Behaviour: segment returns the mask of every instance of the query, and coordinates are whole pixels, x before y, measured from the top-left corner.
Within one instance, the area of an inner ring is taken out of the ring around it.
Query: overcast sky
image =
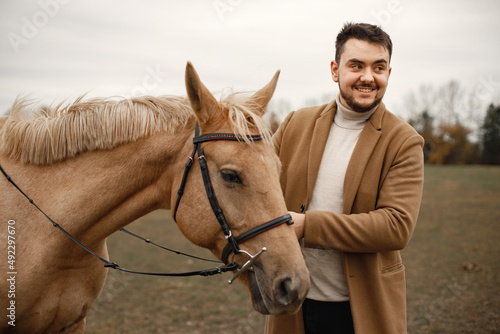
[[[86,92],[88,96],[176,95],[185,95],[184,74],[186,62],[191,61],[208,88],[219,95],[222,90],[245,91],[258,89],[269,81],[277,69],[282,70],[274,101],[287,100],[293,110],[315,100],[320,102],[334,97],[338,89],[331,79],[329,66],[334,54],[335,36],[346,21],[375,23],[382,26],[391,36],[394,46],[391,75],[385,101],[390,110],[404,118],[403,101],[408,94],[424,84],[438,87],[454,79],[484,100],[498,102],[500,87],[500,0],[377,0],[361,1],[271,0],[146,0],[142,1],[96,0],[0,0],[0,113],[5,113],[18,95],[25,96],[50,104],[73,99]]]

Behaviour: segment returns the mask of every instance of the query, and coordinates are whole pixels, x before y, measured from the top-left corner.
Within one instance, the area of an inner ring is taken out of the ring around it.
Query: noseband
[[[210,178],[206,158],[200,144],[209,141],[227,140],[236,141],[244,141],[243,136],[231,133],[216,133],[200,135],[200,131],[198,126],[196,126],[193,142],[194,146],[192,153],[186,164],[180,187],[177,193],[178,194],[173,217],[176,221],[176,216],[186,183],[189,171],[194,162],[194,158],[197,152],[205,189],[209,201],[212,209],[219,223],[228,243],[223,250],[221,259],[226,265],[228,262],[228,258],[231,252],[236,255],[242,252],[250,256],[250,260],[238,271],[242,272],[257,259],[260,254],[266,250],[265,246],[260,252],[253,256],[247,252],[240,249],[239,244],[261,233],[285,223],[292,225],[293,221],[289,213],[262,224],[236,237],[233,235],[222,210],[217,200]],[[245,135],[251,141],[259,141],[263,138],[262,134],[256,134],[254,135]]]

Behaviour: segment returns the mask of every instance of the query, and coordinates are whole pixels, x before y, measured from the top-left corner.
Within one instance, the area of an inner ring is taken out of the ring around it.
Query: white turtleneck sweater
[[[343,214],[343,190],[345,173],[353,151],[361,132],[376,108],[364,113],[355,112],[343,106],[337,97],[337,109],[322,158],[316,182],[308,211],[330,211],[337,214]],[[349,299],[341,252],[330,249],[306,248],[302,249],[311,277],[311,287],[306,298],[322,301],[345,301]]]

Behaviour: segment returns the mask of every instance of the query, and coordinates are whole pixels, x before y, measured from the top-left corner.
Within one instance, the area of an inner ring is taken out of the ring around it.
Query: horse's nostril
[[[280,302],[283,305],[288,305],[297,300],[298,298],[298,287],[291,278],[287,278],[280,280],[277,284],[275,291],[275,296],[276,300]]]

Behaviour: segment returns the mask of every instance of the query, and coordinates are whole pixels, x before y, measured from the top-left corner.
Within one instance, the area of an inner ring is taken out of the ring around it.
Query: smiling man
[[[390,56],[390,52],[385,45],[372,43],[362,40],[351,38],[344,43],[342,55],[342,59],[336,57],[336,60],[331,62],[331,68],[333,80],[339,84],[341,104],[357,112],[365,112],[371,110],[381,102],[386,90],[391,69],[389,66]],[[388,42],[388,47],[393,47]]]
[[[408,244],[414,230],[420,205],[423,183],[423,140],[413,128],[388,111],[382,102],[391,72],[392,43],[390,37],[379,27],[368,24],[349,24],[345,25],[337,37],[335,60],[331,62],[332,79],[338,86],[340,92],[334,101],[325,105],[305,108],[289,114],[273,137],[277,152],[282,163],[281,185],[287,205],[294,219],[297,236],[301,242],[306,263],[311,274],[311,288],[300,312],[294,315],[268,316],[266,323],[266,333],[353,333],[386,334],[406,332],[406,305],[405,272],[399,252]]]

